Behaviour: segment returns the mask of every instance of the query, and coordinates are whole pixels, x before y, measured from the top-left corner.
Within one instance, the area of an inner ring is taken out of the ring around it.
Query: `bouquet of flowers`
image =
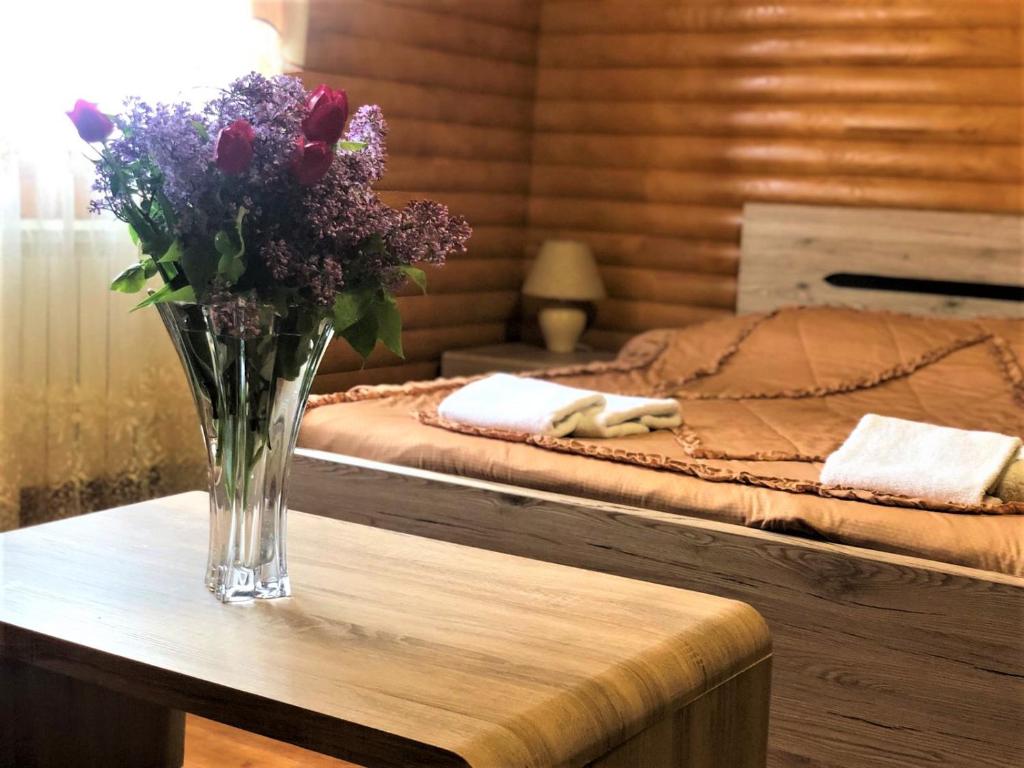
[[[322,85],[308,93],[297,78],[250,75],[238,79],[201,108],[185,103],[151,105],[131,98],[120,115],[106,115],[90,102],[79,101],[69,114],[81,137],[97,149],[94,211],[108,210],[127,223],[140,257],[113,280],[113,290],[140,293],[152,278],[160,280],[138,306],[156,305],[183,364],[199,413],[209,463],[211,523],[206,585],[223,602],[290,595],[285,548],[285,482],[308,392],[332,333],[340,335],[365,359],[379,340],[401,357],[401,322],[393,291],[408,279],[425,289],[425,274],[417,265],[442,263],[448,254],[464,250],[470,227],[437,202],[415,201],[398,211],[382,202],[372,188],[384,172],[386,127],[378,106],[363,106],[349,120],[346,92]]]
[[[128,99],[122,114],[105,115],[93,104],[80,100],[68,114],[82,138],[97,148],[94,211],[108,210],[126,222],[141,257],[113,280],[114,291],[141,292],[150,278],[159,276],[161,283],[138,307],[175,300],[223,308],[224,330],[244,336],[253,324],[258,307],[270,305],[300,327],[312,327],[319,318],[330,317],[337,333],[365,358],[379,340],[401,356],[401,322],[392,292],[408,279],[425,288],[425,274],[416,264],[441,264],[449,253],[463,251],[471,229],[439,203],[419,200],[398,211],[382,202],[371,187],[385,172],[387,127],[378,106],[362,106],[349,120],[347,94],[323,85],[308,93],[298,78],[283,76],[269,78],[253,73],[237,80],[201,108],[184,103],[150,105],[138,99]]]

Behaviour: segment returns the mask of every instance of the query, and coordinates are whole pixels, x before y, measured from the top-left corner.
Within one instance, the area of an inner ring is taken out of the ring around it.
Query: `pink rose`
[[[323,177],[333,162],[334,154],[332,147],[324,141],[306,141],[300,138],[292,155],[290,163],[290,168],[293,176],[300,186],[310,186],[319,182]]]
[[[74,124],[81,138],[88,142],[100,142],[107,138],[114,129],[114,125],[110,119],[98,109],[96,104],[80,99],[75,102],[73,109],[66,113]]]
[[[308,114],[302,122],[303,133],[309,141],[322,141],[332,145],[341,137],[348,114],[348,101],[346,92],[340,89],[336,90],[321,83],[310,95],[307,102]]]
[[[215,165],[224,173],[230,175],[238,175],[247,170],[251,164],[253,157],[253,144],[255,136],[254,130],[249,122],[243,119],[238,119],[220,130],[216,145],[214,159]]]

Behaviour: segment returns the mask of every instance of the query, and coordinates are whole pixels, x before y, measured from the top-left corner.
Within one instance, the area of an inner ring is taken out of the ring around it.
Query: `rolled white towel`
[[[499,429],[522,433],[559,437],[570,435],[589,411],[599,411],[606,401],[601,394],[537,379],[520,377],[498,373],[470,383],[447,396],[438,406],[438,415],[453,422],[479,427]]]
[[[588,412],[573,432],[574,436],[608,438],[644,433],[652,430],[673,428],[681,424],[679,405],[677,400],[606,394],[604,407],[598,411]]]
[[[978,505],[999,478],[1007,465],[1016,455],[1022,444],[1020,438],[989,432],[961,430],[867,413],[839,449],[828,457],[819,478],[823,484],[918,498],[936,502]]]

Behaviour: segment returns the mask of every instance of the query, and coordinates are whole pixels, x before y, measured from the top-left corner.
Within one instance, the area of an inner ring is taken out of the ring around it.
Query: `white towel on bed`
[[[438,407],[438,415],[453,422],[479,427],[500,429],[529,434],[561,437],[572,433],[587,412],[599,410],[604,404],[604,397],[598,393],[557,384],[551,382],[499,373],[473,382],[448,395]]]
[[[644,433],[655,429],[672,428],[681,425],[681,419],[678,402],[671,399],[660,399],[610,394],[604,394],[605,404],[601,410],[587,413],[573,432],[575,436],[588,437],[611,438]]]
[[[822,484],[855,488],[940,502],[978,505],[1022,446],[1021,438],[989,432],[962,430],[870,414],[866,414],[840,448],[828,457],[820,477]]]
[[[653,429],[670,428],[681,423],[678,402],[670,399],[657,399],[608,394],[575,388],[547,381],[504,374],[494,374],[466,385],[446,397],[438,407],[438,413],[442,418],[465,425],[556,437],[573,436],[606,438],[646,433]]]

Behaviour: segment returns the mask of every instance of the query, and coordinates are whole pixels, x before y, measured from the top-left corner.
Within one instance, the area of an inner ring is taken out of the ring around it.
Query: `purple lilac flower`
[[[443,263],[448,254],[466,251],[465,244],[471,234],[471,229],[463,217],[450,215],[446,206],[432,201],[413,201],[402,211],[399,225],[387,236],[387,246],[401,263],[409,264],[422,262],[436,264]]]
[[[359,108],[350,121],[348,129],[345,135],[346,140],[365,143],[366,147],[357,151],[343,151],[342,156],[353,172],[352,182],[369,184],[381,180],[386,169],[387,154],[385,142],[388,128],[380,107],[376,105],[366,105]]]
[[[250,318],[253,303],[274,300],[306,305],[323,314],[340,291],[379,287],[390,290],[401,277],[398,267],[416,263],[440,264],[448,253],[464,251],[470,230],[465,220],[438,203],[416,201],[399,211],[382,202],[372,186],[385,172],[387,126],[378,106],[362,106],[350,119],[344,139],[365,144],[360,150],[341,149],[322,180],[309,188],[298,186],[288,169],[306,115],[307,94],[298,78],[283,76],[269,78],[253,73],[233,82],[200,110],[185,104],[147,104],[136,99],[126,102],[125,111],[116,121],[122,135],[106,144],[109,162],[99,162],[92,210],[109,210],[128,220],[134,199],[169,243],[174,240],[207,267],[187,275],[201,303],[217,306],[217,315],[225,324]],[[253,129],[253,160],[248,169],[236,175],[223,174],[213,163],[214,143],[220,129],[237,120],[246,120]],[[231,283],[217,272],[218,255],[213,243],[218,236],[244,245],[245,270]],[[237,298],[239,310],[226,309]],[[236,228],[241,215],[241,239]]]

